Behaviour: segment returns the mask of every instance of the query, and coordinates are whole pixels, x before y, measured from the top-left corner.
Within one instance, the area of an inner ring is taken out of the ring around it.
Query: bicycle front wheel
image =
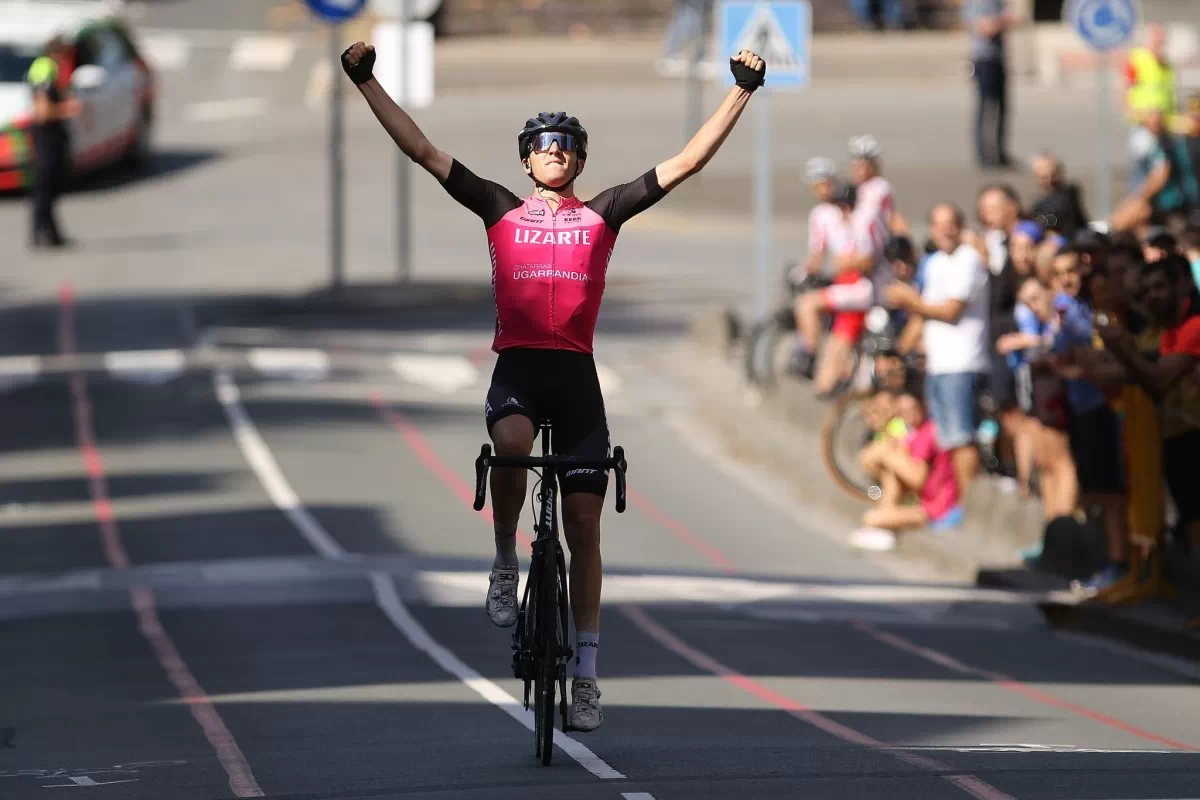
[[[535,730],[538,754],[543,766],[548,766],[552,760],[555,705],[555,691],[558,674],[558,659],[560,639],[557,588],[557,563],[552,553],[543,553],[539,570],[538,603],[538,630],[535,687]]]
[[[780,377],[788,371],[795,346],[795,324],[789,308],[778,311],[769,318],[758,323],[752,330],[747,344],[745,369],[747,378],[751,383],[770,387],[775,385]]]
[[[864,501],[876,501],[882,495],[877,480],[862,469],[858,461],[858,452],[873,439],[873,433],[862,414],[862,403],[873,394],[869,392],[850,392],[841,396],[831,408],[822,432],[822,456],[828,472],[842,491],[855,500]]]

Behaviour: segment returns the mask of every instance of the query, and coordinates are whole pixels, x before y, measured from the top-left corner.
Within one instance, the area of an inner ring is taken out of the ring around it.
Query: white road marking
[[[310,514],[293,491],[258,430],[241,405],[238,390],[227,369],[214,372],[214,382],[218,399],[224,410],[240,449],[259,479],[271,500],[288,518],[315,550],[325,558],[337,560],[347,555],[341,547]]]
[[[268,102],[264,98],[250,97],[224,100],[191,103],[184,106],[182,113],[184,119],[194,122],[209,122],[251,118],[265,114],[268,107]]]
[[[0,770],[0,778],[27,777],[38,779],[65,778],[71,773],[92,775],[115,772],[120,773],[137,773],[141,769],[155,767],[178,766],[188,764],[186,760],[173,760],[169,761],[155,761],[133,762],[101,768],[85,768],[25,769],[10,771]]]
[[[948,609],[955,603],[987,603],[1028,606],[1040,599],[1040,595],[969,587],[937,586],[918,586],[903,584],[813,584],[784,581],[770,581],[714,576],[687,576],[646,574],[630,575],[605,575],[604,591],[606,602],[617,604],[687,603],[720,604],[767,602],[813,602],[854,607],[876,605],[889,607],[898,604],[942,604]],[[487,571],[450,571],[428,570],[413,575],[433,603],[454,607],[474,605],[488,588]]]
[[[67,784],[44,785],[42,788],[79,787],[93,787],[120,783],[133,782],[138,782],[138,779],[128,779],[113,781],[98,782],[87,776],[79,777],[67,777],[73,783]]]
[[[164,32],[156,35],[143,37],[141,44],[141,51],[149,63],[156,71],[165,72],[181,70],[190,60],[192,49],[190,42],[182,35]]]
[[[247,352],[247,358],[252,367],[262,373],[273,376],[283,376],[304,379],[324,377],[330,371],[330,361],[328,355],[322,350],[312,349],[259,348],[253,348]]]
[[[627,800],[655,800],[652,794],[648,793],[622,793],[621,797]]]
[[[314,64],[305,90],[305,106],[310,109],[316,109],[325,105],[328,101],[334,78],[333,67],[327,60],[321,60]]]
[[[602,393],[606,396],[614,395],[620,392],[623,384],[621,379],[616,371],[602,364],[597,364],[596,369],[598,378]]]
[[[369,575],[378,603],[395,626],[403,632],[413,645],[427,654],[446,671],[454,675],[475,692],[500,708],[531,731],[535,728],[533,712],[524,709],[522,704],[496,684],[482,676],[430,636],[423,626],[413,618],[400,598],[390,576],[376,572]],[[584,746],[566,735],[560,729],[554,729],[554,743],[599,779],[621,779],[625,777]]]
[[[8,357],[0,357],[0,389],[10,389],[19,388],[36,381],[41,372],[41,359],[37,356],[10,356]]]
[[[163,383],[182,374],[186,365],[186,356],[182,350],[176,349],[110,352],[103,355],[105,367],[114,376],[150,383]]]
[[[395,354],[390,361],[392,369],[403,379],[447,394],[472,386],[479,380],[480,374],[477,368],[464,356],[424,353]]]
[[[241,405],[236,386],[226,369],[214,372],[214,381],[219,399],[231,424],[237,443],[271,499],[323,557],[340,560],[348,555],[304,507],[280,470],[268,447]],[[489,702],[497,706],[530,730],[534,729],[533,714],[497,684],[485,678],[436,641],[410,613],[398,594],[390,577],[383,572],[371,572],[369,578],[379,607],[394,625],[418,649],[422,650],[441,667]],[[625,777],[585,747],[559,730],[554,730],[555,743],[588,771],[602,779],[620,779]]]
[[[175,35],[182,35],[196,48],[220,48],[229,47],[241,39],[263,37],[263,30],[192,29],[144,27],[139,29],[141,38]]]
[[[228,65],[229,69],[236,71],[264,71],[279,72],[287,69],[292,63],[297,49],[295,41],[289,37],[275,36],[245,36],[235,41],[230,53]]]

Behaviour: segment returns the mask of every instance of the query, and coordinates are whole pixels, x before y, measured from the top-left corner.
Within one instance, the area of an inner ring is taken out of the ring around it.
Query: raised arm
[[[657,181],[664,191],[669,191],[691,176],[699,172],[712,158],[733,129],[746,106],[752,93],[762,84],[766,73],[766,65],[762,58],[747,50],[742,50],[730,62],[737,84],[730,92],[717,110],[678,155],[658,165],[656,169]]]
[[[360,41],[348,48],[341,56],[343,68],[365,98],[376,117],[387,132],[406,155],[443,183],[448,179],[453,161],[452,157],[433,146],[411,118],[390,96],[373,76],[372,71],[376,58],[375,48]]]

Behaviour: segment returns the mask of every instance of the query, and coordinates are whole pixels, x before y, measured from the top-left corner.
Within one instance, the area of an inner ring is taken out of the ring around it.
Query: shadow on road
[[[85,194],[109,192],[166,178],[198,167],[223,155],[220,151],[214,149],[180,148],[175,147],[154,150],[144,165],[134,169],[119,165],[110,166],[75,177],[68,188],[68,194]],[[29,201],[28,192],[2,192],[0,196],[0,203],[6,202],[13,203]]]

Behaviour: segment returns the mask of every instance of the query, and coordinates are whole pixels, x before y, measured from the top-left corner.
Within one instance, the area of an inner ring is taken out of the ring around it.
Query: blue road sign
[[[811,77],[811,38],[812,12],[809,0],[724,0],[719,7],[719,40],[723,49],[723,58],[731,57],[742,49],[749,49],[761,56],[767,63],[766,89],[802,89],[809,85]],[[734,81],[731,73],[726,73],[726,83],[731,86]]]
[[[1093,50],[1106,51],[1124,46],[1134,37],[1140,18],[1139,0],[1071,0],[1064,8],[1064,19]]]
[[[367,4],[368,0],[306,0],[307,5],[313,13],[327,22],[338,23],[351,19],[360,13]]]

